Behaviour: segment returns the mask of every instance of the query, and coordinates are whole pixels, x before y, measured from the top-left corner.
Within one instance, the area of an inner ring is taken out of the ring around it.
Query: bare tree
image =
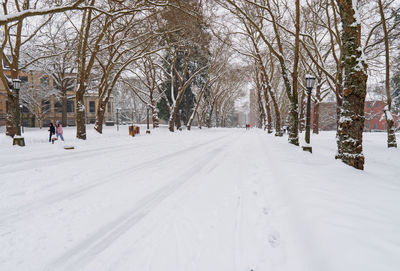
[[[390,55],[389,40],[389,36],[385,14],[383,5],[382,0],[377,0],[379,8],[379,14],[380,12],[383,33],[383,37],[385,48],[385,89],[387,102],[387,106],[385,108],[385,116],[387,124],[387,134],[388,138],[387,140],[388,148],[392,147],[397,148],[394,121],[392,114],[392,101],[390,87]]]
[[[27,44],[38,32],[41,28],[49,22],[52,14],[78,9],[82,8],[83,0],[75,1],[69,1],[60,6],[58,1],[34,2],[33,4],[30,0],[12,1],[7,0],[2,2],[3,15],[0,19],[0,24],[3,28],[3,33],[1,42],[0,62],[6,64],[9,68],[11,72],[7,76],[1,64],[0,67],[0,79],[6,88],[7,94],[7,98],[9,102],[9,112],[7,117],[6,134],[10,136],[21,133],[19,125],[20,121],[18,98],[13,95],[12,90],[12,79],[17,79],[19,75],[20,70],[37,60],[22,64],[21,53],[21,48]],[[42,16],[45,18],[39,24],[31,20],[26,25],[26,20],[34,16]]]
[[[159,101],[162,97],[162,93],[160,89],[160,86],[162,82],[161,70],[156,62],[156,57],[149,55],[137,62],[133,69],[130,69],[131,72],[137,76],[134,78],[123,78],[123,81],[129,90],[130,90],[146,105],[150,106],[153,126],[153,128],[159,127],[158,110],[156,106]]]
[[[20,94],[20,100],[22,105],[29,110],[29,112],[35,116],[39,123],[39,127],[42,128],[43,126],[43,120],[46,116],[51,110],[50,99],[60,100],[60,91],[57,89],[48,85],[43,85],[40,80],[41,79],[29,83],[22,84]]]

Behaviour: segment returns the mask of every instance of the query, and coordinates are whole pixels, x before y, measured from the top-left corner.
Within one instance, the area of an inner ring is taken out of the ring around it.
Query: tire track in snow
[[[26,159],[17,159],[13,161],[8,161],[8,163],[0,166],[0,168],[7,167],[7,170],[2,170],[2,173],[10,173],[22,170],[26,170],[26,164],[29,164],[30,168],[43,165],[43,163],[46,163],[46,167],[59,164],[62,162],[74,160],[84,158],[92,158],[95,154],[101,153],[120,150],[124,150],[138,147],[136,144],[127,146],[125,143],[121,145],[107,147],[103,147],[100,149],[91,149],[80,152],[72,152],[66,153],[62,156],[55,156],[54,154],[37,157],[32,162],[32,158]],[[146,144],[147,147],[152,144]]]
[[[58,202],[72,199],[78,197],[95,188],[111,182],[118,182],[121,176],[133,175],[135,170],[142,170],[150,166],[154,166],[155,164],[170,163],[170,158],[179,158],[178,156],[212,144],[216,144],[223,139],[227,139],[225,135],[194,146],[190,146],[181,150],[163,155],[154,159],[149,160],[133,166],[126,167],[123,169],[116,170],[100,178],[100,181],[83,185],[66,191],[58,192],[43,199],[31,201],[21,206],[19,206],[13,209],[7,209],[5,213],[0,213],[1,220],[0,225],[11,222],[16,219],[37,209],[51,205]]]
[[[50,264],[46,270],[76,270],[85,266],[91,262],[94,258],[108,247],[119,238],[126,233],[146,216],[161,203],[185,184],[191,180],[215,158],[217,154],[224,150],[223,146],[220,146],[205,155],[200,159],[196,159],[196,164],[177,176],[174,181],[158,189],[145,197],[135,204],[135,207],[130,210],[111,222],[102,227],[89,237],[81,242],[62,256]],[[223,144],[228,145],[229,143]]]
[[[139,146],[136,142],[134,144],[128,145],[126,143],[113,146],[105,147],[98,148],[94,149],[85,150],[81,152],[71,152],[65,153],[61,156],[54,156],[54,154],[37,157],[32,162],[32,158],[24,159],[19,159],[12,161],[8,161],[7,164],[0,165],[0,169],[6,167],[8,168],[1,171],[2,174],[7,173],[12,173],[17,171],[26,170],[26,164],[29,164],[29,168],[40,167],[45,163],[46,167],[57,165],[64,162],[73,161],[77,159],[92,158],[97,154],[101,154],[124,150],[125,151],[132,150],[136,150],[138,147],[143,148],[154,145],[152,143],[146,144],[141,143]],[[220,140],[226,136],[220,136],[212,140]]]

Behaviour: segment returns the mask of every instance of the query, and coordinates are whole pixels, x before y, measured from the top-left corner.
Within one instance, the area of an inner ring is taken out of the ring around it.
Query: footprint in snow
[[[264,207],[263,210],[264,215],[269,215],[270,211],[270,209],[266,207]]]
[[[271,247],[275,248],[279,246],[280,244],[280,237],[279,232],[274,232],[270,234],[268,238],[269,244],[270,242]]]

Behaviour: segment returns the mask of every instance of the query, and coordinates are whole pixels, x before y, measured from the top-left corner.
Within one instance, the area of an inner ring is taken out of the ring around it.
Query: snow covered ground
[[[74,145],[75,150],[63,150],[63,143],[49,144],[47,140],[47,129],[27,129],[25,133],[26,147],[11,146],[11,140],[2,133],[0,137],[0,270],[54,270],[227,271],[266,271],[270,270],[301,271],[398,271],[400,266],[400,151],[386,149],[386,133],[366,133],[365,138],[366,171],[358,171],[335,160],[335,133],[327,132],[312,137],[313,154],[303,152],[301,148],[289,145],[286,137],[277,138],[260,130],[228,129],[206,129],[171,133],[162,128],[148,135],[142,134],[134,138],[128,137],[127,126],[123,126],[118,133],[115,127],[107,127],[103,135],[98,135],[88,126],[88,141],[76,141],[74,128],[65,128],[66,145]]]

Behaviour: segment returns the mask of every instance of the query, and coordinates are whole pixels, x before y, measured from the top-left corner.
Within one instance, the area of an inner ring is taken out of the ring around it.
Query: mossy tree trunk
[[[338,4],[343,28],[342,35],[344,74],[345,73],[343,95],[343,103],[339,121],[338,134],[341,147],[341,152],[338,156],[343,162],[357,169],[364,169],[364,159],[362,144],[362,135],[364,127],[364,105],[366,93],[367,73],[367,66],[364,59],[363,51],[361,45],[361,28],[356,5],[353,6],[354,0],[336,0]]]

